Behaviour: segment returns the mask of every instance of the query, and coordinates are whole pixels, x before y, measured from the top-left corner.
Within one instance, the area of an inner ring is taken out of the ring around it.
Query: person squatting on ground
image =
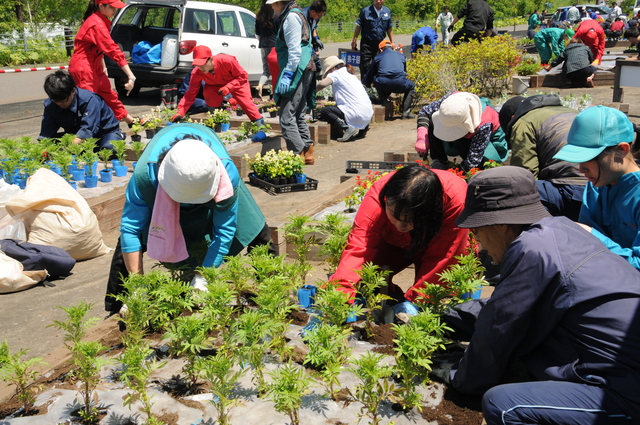
[[[415,84],[407,78],[406,67],[406,57],[400,52],[394,50],[393,45],[390,41],[384,40],[379,45],[380,51],[373,60],[367,72],[362,78],[362,84],[366,87],[373,85],[376,89],[381,102],[384,105],[388,103],[388,98],[391,93],[403,93],[402,112],[402,119],[412,119],[416,116],[410,112],[415,92]]]
[[[280,123],[282,135],[285,140],[288,150],[305,157],[305,164],[311,165],[315,163],[314,153],[314,143],[311,139],[309,128],[305,118],[307,105],[310,109],[315,108],[315,87],[316,83],[315,74],[316,70],[312,55],[312,40],[310,28],[307,20],[296,2],[287,0],[267,0],[267,4],[271,5],[275,14],[280,16],[280,23],[276,40],[276,49],[280,73],[276,87],[274,99],[280,107]]]
[[[489,6],[486,0],[471,0],[466,3],[464,8],[458,13],[449,27],[448,31],[453,33],[455,25],[461,18],[465,17],[462,29],[456,32],[453,36],[451,42],[454,45],[471,40],[478,40],[482,37],[486,37],[491,35],[493,31],[494,13],[493,9]]]
[[[622,257],[640,271],[640,170],[631,152],[631,146],[635,138],[634,127],[625,114],[615,109],[599,105],[584,110],[577,115],[570,129],[567,139],[567,143],[553,158],[580,164],[578,169],[589,180],[586,186],[578,222],[612,251]]]
[[[454,19],[452,14],[451,14],[448,6],[444,6],[443,10],[438,16],[436,23],[436,30],[439,29],[442,36],[442,42],[445,46],[449,44],[449,29]]]
[[[569,79],[572,87],[595,87],[594,78],[598,68],[592,65],[594,58],[593,52],[584,44],[581,39],[574,37],[569,42],[565,50],[549,65],[544,68],[548,70],[563,63],[563,73],[567,79]]]
[[[326,12],[327,10],[327,6],[325,0],[313,0],[310,6],[308,6],[302,9],[302,13],[306,17],[312,36],[312,59],[314,62],[318,76],[320,80],[321,64],[319,56],[319,51],[324,49],[324,45],[318,34],[317,29],[319,21]]]
[[[257,88],[258,96],[262,97],[262,88],[271,77],[272,88],[275,87],[275,81],[278,75],[273,75],[269,66],[268,56],[275,50],[275,43],[277,31],[277,24],[272,7],[263,0],[260,9],[256,15],[255,28],[255,32],[259,40],[258,46],[261,51],[262,66],[263,70],[259,80]]]
[[[276,254],[264,216],[240,177],[238,171],[219,138],[211,129],[199,124],[174,124],[158,133],[148,144],[127,186],[121,224],[121,235],[113,256],[105,300],[105,309],[114,315],[123,305],[111,296],[123,292],[121,274],[125,278],[132,273],[143,273],[143,252],[158,261],[188,266],[192,270],[199,266],[218,267],[223,263],[225,256],[236,255],[245,248],[269,243],[271,254]],[[196,289],[204,289],[204,278],[197,273],[191,282]],[[200,250],[205,252],[202,260]]]
[[[111,20],[115,15],[117,10],[125,7],[124,3],[118,0],[90,0],[89,4],[84,16],[82,24],[74,40],[74,52],[69,63],[69,71],[78,87],[95,93],[101,96],[114,113],[116,118],[120,121],[125,121],[130,127],[135,119],[129,114],[116,93],[111,87],[111,83],[107,75],[104,54],[113,60],[122,70],[129,79],[124,86],[127,93],[133,89],[136,79],[127,63],[124,55],[118,46],[113,40],[110,34]]]
[[[252,121],[264,126],[264,120],[253,100],[247,72],[243,69],[234,56],[225,54],[212,55],[211,49],[204,45],[199,45],[194,49],[190,85],[178,105],[177,112],[171,119],[175,122],[180,121],[186,114],[194,102],[203,82],[205,83],[203,90],[205,102],[209,108],[219,108],[226,98],[232,106],[238,104]]]
[[[555,95],[535,95],[526,98],[519,96],[513,97],[503,104],[499,114],[500,123],[511,150],[510,165],[524,167],[534,175],[542,203],[552,216],[565,216],[576,222],[582,205],[582,197],[587,180],[578,170],[577,164],[552,158],[566,143],[567,135],[577,113],[574,109],[562,106],[560,98]]]
[[[436,32],[431,27],[425,26],[420,28],[412,35],[411,44],[411,53],[416,53],[420,50],[426,45],[430,46],[430,51],[435,50],[438,37]]]
[[[64,133],[77,135],[72,143],[81,144],[85,138],[98,138],[98,150],[104,148],[114,150],[111,141],[116,140],[124,140],[125,136],[120,129],[120,124],[111,110],[100,96],[92,92],[77,87],[71,75],[62,69],[48,75],[45,80],[44,89],[48,97],[44,102],[44,109],[39,138],[60,138]],[[61,127],[64,132],[58,132]]]
[[[200,88],[192,104],[187,111],[187,114],[207,113],[209,109],[204,98],[204,92],[205,82],[203,79],[200,84]],[[179,103],[189,89],[191,82],[191,73],[188,73],[185,77],[183,81],[178,89],[178,97],[177,101],[179,105]]]
[[[398,285],[390,283],[388,292],[397,302],[413,301],[420,295],[415,291],[424,288],[425,282],[439,283],[439,274],[451,265],[457,263],[455,257],[465,253],[468,246],[468,231],[457,227],[454,222],[463,209],[466,184],[461,178],[447,171],[429,169],[420,165],[410,165],[384,176],[374,183],[365,196],[355,218],[353,226],[336,272],[330,277],[329,281],[337,281],[342,291],[353,297],[360,278],[356,272],[366,261],[382,267],[387,266],[394,275],[413,264],[415,268],[414,284],[405,294]]]
[[[316,90],[320,91],[331,84],[336,106],[325,106],[320,111],[320,119],[338,127],[343,131],[343,135],[336,141],[343,142],[351,141],[362,130],[366,132],[373,115],[373,107],[365,88],[354,74],[353,68],[345,63],[336,56],[330,56],[324,59],[324,69],[322,73],[322,79],[317,84]]]
[[[461,164],[462,168],[467,171],[475,167],[481,167],[488,159],[501,163],[505,161],[509,155],[509,150],[505,135],[500,126],[499,116],[488,100],[466,92],[453,92],[427,105],[418,113],[417,126],[417,137],[415,149],[426,160],[428,152],[432,160],[430,168],[448,169],[448,156],[460,156],[463,160]]]
[[[383,5],[385,0],[373,0],[373,4],[362,9],[356,21],[353,38],[351,42],[351,46],[352,50],[357,50],[357,40],[359,35],[361,35],[360,50],[360,75],[363,76],[368,72],[369,67],[379,48],[379,44],[388,36],[393,48],[395,48],[393,30],[393,24],[390,10]]]
[[[614,22],[611,25],[608,30],[605,30],[605,34],[607,38],[612,40],[616,40],[621,37],[623,32],[625,28],[625,24],[624,23],[620,18],[616,18]]]
[[[564,41],[570,39],[574,36],[574,32],[571,28],[565,29],[551,27],[541,30],[536,33],[534,37],[534,43],[539,54],[542,66],[546,66],[552,57],[553,56],[559,57],[564,52],[565,48]]]
[[[458,226],[475,230],[477,240],[500,265],[500,278],[490,298],[470,301],[448,311],[443,318],[445,323],[455,331],[449,337],[470,342],[461,359],[455,363],[439,363],[436,353],[433,377],[448,383],[463,394],[482,394],[482,408],[487,425],[553,424],[558,425],[637,424],[640,418],[640,358],[637,354],[640,349],[640,274],[624,260],[607,249],[600,241],[577,224],[565,217],[551,217],[539,201],[537,188],[532,173],[520,167],[504,166],[482,171],[470,178],[464,210],[457,220]],[[522,364],[529,375],[526,382],[503,384],[510,365]]]
[[[594,20],[586,20],[581,23],[576,30],[574,37],[580,38],[583,42],[586,45],[590,48],[594,56],[593,65],[599,65],[604,54],[606,39],[604,31],[600,25]]]

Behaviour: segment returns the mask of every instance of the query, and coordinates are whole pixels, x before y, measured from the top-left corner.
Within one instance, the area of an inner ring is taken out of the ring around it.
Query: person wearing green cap
[[[576,117],[570,129],[567,139],[567,143],[553,158],[579,164],[579,170],[589,180],[584,192],[583,202],[578,221],[583,227],[603,242],[610,250],[626,259],[631,265],[640,271],[640,169],[634,159],[631,149],[635,136],[633,125],[623,113],[615,109],[599,105],[580,112]]]
[[[563,63],[563,72],[566,78],[570,80],[572,87],[595,87],[594,79],[597,69],[592,63],[595,57],[589,47],[585,45],[581,39],[577,38],[572,38],[569,43],[564,52],[560,55],[549,65],[544,68],[548,70]]]
[[[534,37],[534,43],[540,56],[541,63],[543,66],[547,65],[553,54],[557,57],[564,52],[564,41],[573,37],[574,33],[572,29],[550,28],[539,30]]]

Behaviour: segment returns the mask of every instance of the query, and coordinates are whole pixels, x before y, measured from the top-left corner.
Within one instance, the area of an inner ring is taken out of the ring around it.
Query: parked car
[[[580,10],[581,10],[583,6],[587,8],[587,10],[591,9],[601,16],[604,20],[608,20],[610,12],[611,12],[611,8],[608,7],[603,5],[582,4],[575,6]]]
[[[635,0],[634,6],[632,8],[632,17],[634,17],[630,19],[635,19],[635,17],[640,10],[640,0]]]
[[[141,87],[159,87],[166,84],[180,84],[184,78],[192,69],[192,52],[196,45],[206,44],[214,54],[223,53],[234,55],[242,67],[248,72],[250,83],[257,83],[262,72],[262,63],[260,51],[255,33],[255,14],[246,9],[235,5],[185,0],[129,0],[125,8],[121,9],[113,21],[111,31],[112,37],[129,59],[134,46],[141,41],[146,41],[154,45],[163,44],[161,63],[128,63],[136,77],[135,87],[129,96],[136,96]],[[124,85],[127,81],[123,72],[114,62],[107,58],[108,75],[115,80],[116,89],[121,95],[125,94]]]

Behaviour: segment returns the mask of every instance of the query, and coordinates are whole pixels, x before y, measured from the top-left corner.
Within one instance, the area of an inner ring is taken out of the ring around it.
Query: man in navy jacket
[[[640,280],[640,274],[622,258],[608,250],[602,243],[579,225],[564,217],[550,217],[540,202],[533,175],[525,168],[504,166],[479,172],[470,180],[464,210],[457,220],[458,227],[475,229],[477,239],[500,266],[501,276],[490,299],[467,302],[449,313],[445,320],[456,332],[455,339],[470,339],[470,344],[458,364],[449,372],[450,383],[456,390],[468,394],[483,394],[483,410],[487,424],[640,424]],[[509,363],[518,359],[522,360],[533,381],[502,385]]]

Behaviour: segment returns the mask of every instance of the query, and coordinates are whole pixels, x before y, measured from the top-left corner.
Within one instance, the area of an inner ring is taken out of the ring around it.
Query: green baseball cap
[[[633,126],[625,114],[616,109],[600,105],[585,109],[576,116],[572,124],[567,137],[567,143],[554,155],[555,159],[576,163],[588,162],[598,156],[606,147],[615,146],[621,143],[632,143],[635,138]]]

